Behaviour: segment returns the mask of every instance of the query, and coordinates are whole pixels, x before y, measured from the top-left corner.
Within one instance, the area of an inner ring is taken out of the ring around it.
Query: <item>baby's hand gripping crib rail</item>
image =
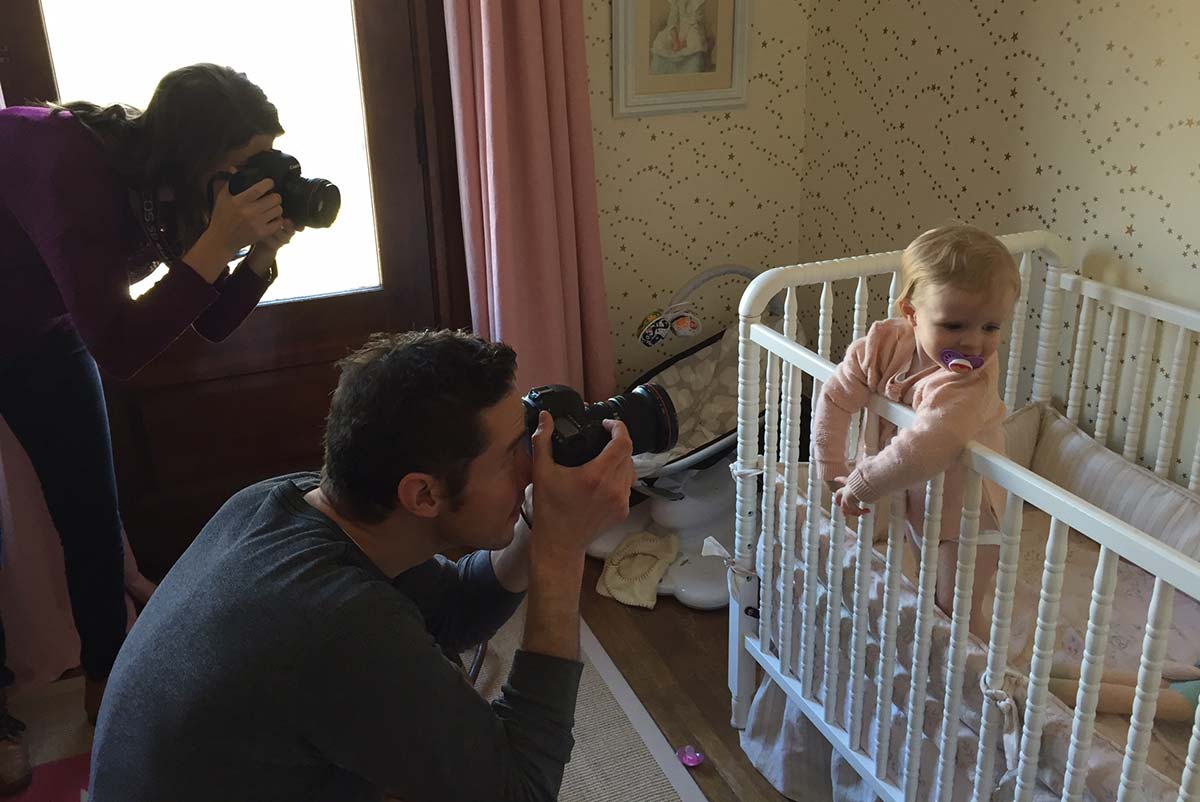
[[[917,796],[920,753],[933,619],[943,475],[928,482],[923,548],[917,583],[916,637],[901,765],[890,767],[900,783],[889,780],[889,715],[896,656],[898,590],[904,529],[901,494],[870,508],[857,524],[857,566],[852,587],[849,671],[839,673],[840,628],[837,615],[825,615],[824,655],[816,654],[820,514],[796,515],[803,469],[799,454],[800,402],[803,377],[811,376],[812,410],[822,383],[831,377],[833,281],[855,279],[853,338],[867,333],[870,276],[892,273],[889,310],[898,291],[900,251],[773,269],[751,283],[740,303],[736,543],[730,578],[729,680],[733,726],[744,727],[755,686],[755,663],[760,664],[882,799],[912,802]],[[1143,644],[1135,699],[1117,800],[1139,799],[1177,587],[1192,598],[1200,594],[1200,563],[1005,457],[972,442],[961,455],[968,477],[962,516],[936,776],[921,779],[935,800],[951,800],[960,716],[983,477],[1007,491],[984,685],[998,691],[1006,673],[1023,506],[1027,502],[1051,515],[1016,775],[1015,800],[1033,798],[1070,528],[1100,545],[1061,799],[1082,800],[1119,561],[1121,557],[1155,577]],[[1159,323],[1176,327],[1170,384],[1155,459],[1155,474],[1166,477],[1175,459],[1191,340],[1200,327],[1200,312],[1148,298],[1070,274],[1068,245],[1047,231],[1000,237],[1020,261],[1021,288],[1014,312],[1003,394],[1010,413],[1017,403],[1032,261],[1038,254],[1046,261],[1046,283],[1030,398],[1035,403],[1049,403],[1059,365],[1065,292],[1080,297],[1071,374],[1057,385],[1068,390],[1067,418],[1079,421],[1098,303],[1113,306],[1093,437],[1106,445],[1116,402],[1125,316],[1141,316],[1141,336],[1123,448],[1124,457],[1135,460],[1144,431],[1150,359]],[[890,515],[886,550],[873,754],[864,739],[868,596],[875,515]],[[990,800],[1000,715],[995,705],[984,703],[971,799]],[[798,287],[822,285],[816,352],[796,344]],[[878,415],[904,428],[914,419],[912,409],[875,395],[867,408],[866,450],[873,454]],[[842,610],[844,539],[829,535],[826,610]],[[1200,716],[1193,729],[1177,800],[1200,802]],[[758,322],[768,301],[787,290],[782,334]],[[782,474],[784,501],[779,506],[767,480],[760,502],[758,479]],[[822,487],[816,468],[807,471],[805,499],[821,499]],[[1200,481],[1200,441],[1191,462],[1190,490]],[[796,605],[795,565],[798,534],[803,579]],[[823,660],[823,705],[818,699],[813,674]],[[793,658],[793,613],[800,607],[799,643]],[[845,520],[834,505],[830,532],[841,532]],[[836,705],[840,686],[850,699],[848,716]],[[778,545],[782,588],[777,590],[773,554]],[[758,430],[765,392],[763,447]],[[760,373],[766,355],[765,391]]]

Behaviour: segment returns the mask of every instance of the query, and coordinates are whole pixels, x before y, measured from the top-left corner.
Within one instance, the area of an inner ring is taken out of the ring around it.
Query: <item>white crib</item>
[[[1200,597],[1200,563],[1008,458],[972,443],[960,458],[969,468],[952,617],[938,625],[948,629],[940,728],[935,738],[927,734],[926,694],[934,617],[937,549],[924,549],[915,586],[915,636],[904,721],[897,726],[892,706],[898,642],[903,503],[892,497],[885,554],[874,554],[875,515],[887,513],[883,501],[858,521],[856,536],[844,539],[842,513],[834,508],[825,536],[821,515],[796,513],[804,499],[820,499],[824,492],[815,470],[808,472],[799,452],[800,395],[807,390],[813,400],[830,375],[835,281],[855,281],[852,337],[865,335],[872,301],[869,277],[891,275],[889,311],[897,291],[900,251],[773,269],[756,278],[740,303],[736,542],[730,573],[729,681],[733,726],[743,729],[757,685],[757,663],[873,791],[888,802],[969,798],[978,802],[1011,795],[1018,800],[1046,798],[1046,767],[1039,764],[1070,529],[1099,544],[1077,698],[1061,775],[1048,784],[1063,801],[1099,798],[1087,790],[1097,704],[1119,563],[1136,565],[1154,577],[1140,658],[1137,690],[1115,797],[1121,802],[1154,798],[1143,794],[1143,782],[1176,589],[1190,598]],[[1003,396],[1010,413],[1027,397],[1042,405],[1066,395],[1066,418],[1078,424],[1084,405],[1098,308],[1111,309],[1094,426],[1090,435],[1105,446],[1120,433],[1114,418],[1120,401],[1125,439],[1118,451],[1129,461],[1150,450],[1156,475],[1168,478],[1187,450],[1180,442],[1193,337],[1200,329],[1200,312],[1079,277],[1065,241],[1045,231],[1000,237],[1020,262],[1022,283],[1008,346]],[[1012,787],[993,798],[1001,714],[986,693],[1001,690],[1006,676],[1023,509],[1043,510],[1050,518],[1019,744],[1019,763],[1009,772]],[[979,693],[964,693],[967,656],[979,647],[969,644],[968,630],[979,516],[981,476],[1008,491],[990,637]],[[1146,410],[1160,334],[1170,373],[1156,447],[1140,445],[1149,429]],[[1200,802],[1200,723],[1196,717],[1178,785],[1177,802]],[[796,343],[798,295],[821,289],[816,351]],[[875,395],[862,430],[871,454],[878,415],[904,427],[912,421],[912,410]],[[966,695],[978,705],[974,765],[964,773],[960,722],[968,715]],[[924,533],[939,532],[942,478],[929,481]],[[783,332],[759,322],[768,302],[786,291]],[[1030,286],[1042,259],[1045,282],[1040,316],[1029,315]],[[1139,343],[1133,368],[1121,370],[1126,331]],[[1191,456],[1189,491],[1200,485],[1200,440]],[[759,478],[781,476],[782,504],[767,481],[760,500]],[[868,671],[868,632],[874,629],[875,671]],[[1035,367],[1023,383],[1022,360],[1029,351]],[[1040,337],[1026,336],[1040,321]]]

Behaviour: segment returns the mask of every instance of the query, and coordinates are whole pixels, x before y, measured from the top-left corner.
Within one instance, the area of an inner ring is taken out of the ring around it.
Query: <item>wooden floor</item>
[[[738,732],[730,726],[730,702],[727,684],[727,611],[701,612],[681,605],[672,597],[660,597],[653,611],[630,607],[596,594],[595,587],[603,563],[589,558],[585,574],[581,608],[585,620],[673,748],[690,743],[707,756],[706,762],[691,773],[710,802],[736,802],[740,800],[787,801],[752,766],[740,748]]]

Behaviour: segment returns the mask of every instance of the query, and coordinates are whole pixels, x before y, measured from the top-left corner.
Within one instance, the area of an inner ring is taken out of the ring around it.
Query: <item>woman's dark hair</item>
[[[445,330],[373,335],[363,347],[338,363],[341,372],[327,419],[321,490],[339,513],[360,523],[379,523],[396,507],[396,489],[406,473],[427,473],[445,481],[454,507],[466,483],[469,463],[489,445],[479,415],[500,401],[514,386],[516,356],[512,349],[501,343],[490,343],[466,332]]]
[[[257,135],[282,135],[277,109],[258,86],[232,68],[210,64],[196,64],[175,70],[162,78],[144,112],[123,103],[104,107],[87,102],[48,104],[57,114],[67,110],[97,137],[110,158],[112,166],[131,188],[153,191],[168,186],[175,196],[179,247],[188,250],[208,225],[210,210],[205,188],[200,186],[202,177],[216,166],[223,155],[246,144]]]

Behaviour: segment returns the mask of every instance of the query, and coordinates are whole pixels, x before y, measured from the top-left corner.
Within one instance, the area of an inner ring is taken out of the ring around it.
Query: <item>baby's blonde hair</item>
[[[933,287],[947,286],[970,291],[988,289],[996,282],[1006,282],[1018,293],[1020,286],[1020,274],[1015,261],[1005,246],[994,236],[975,226],[956,222],[944,225],[922,233],[904,251],[901,260],[901,291],[896,300],[896,313],[900,314],[899,306],[902,301],[912,302],[917,293]]]

